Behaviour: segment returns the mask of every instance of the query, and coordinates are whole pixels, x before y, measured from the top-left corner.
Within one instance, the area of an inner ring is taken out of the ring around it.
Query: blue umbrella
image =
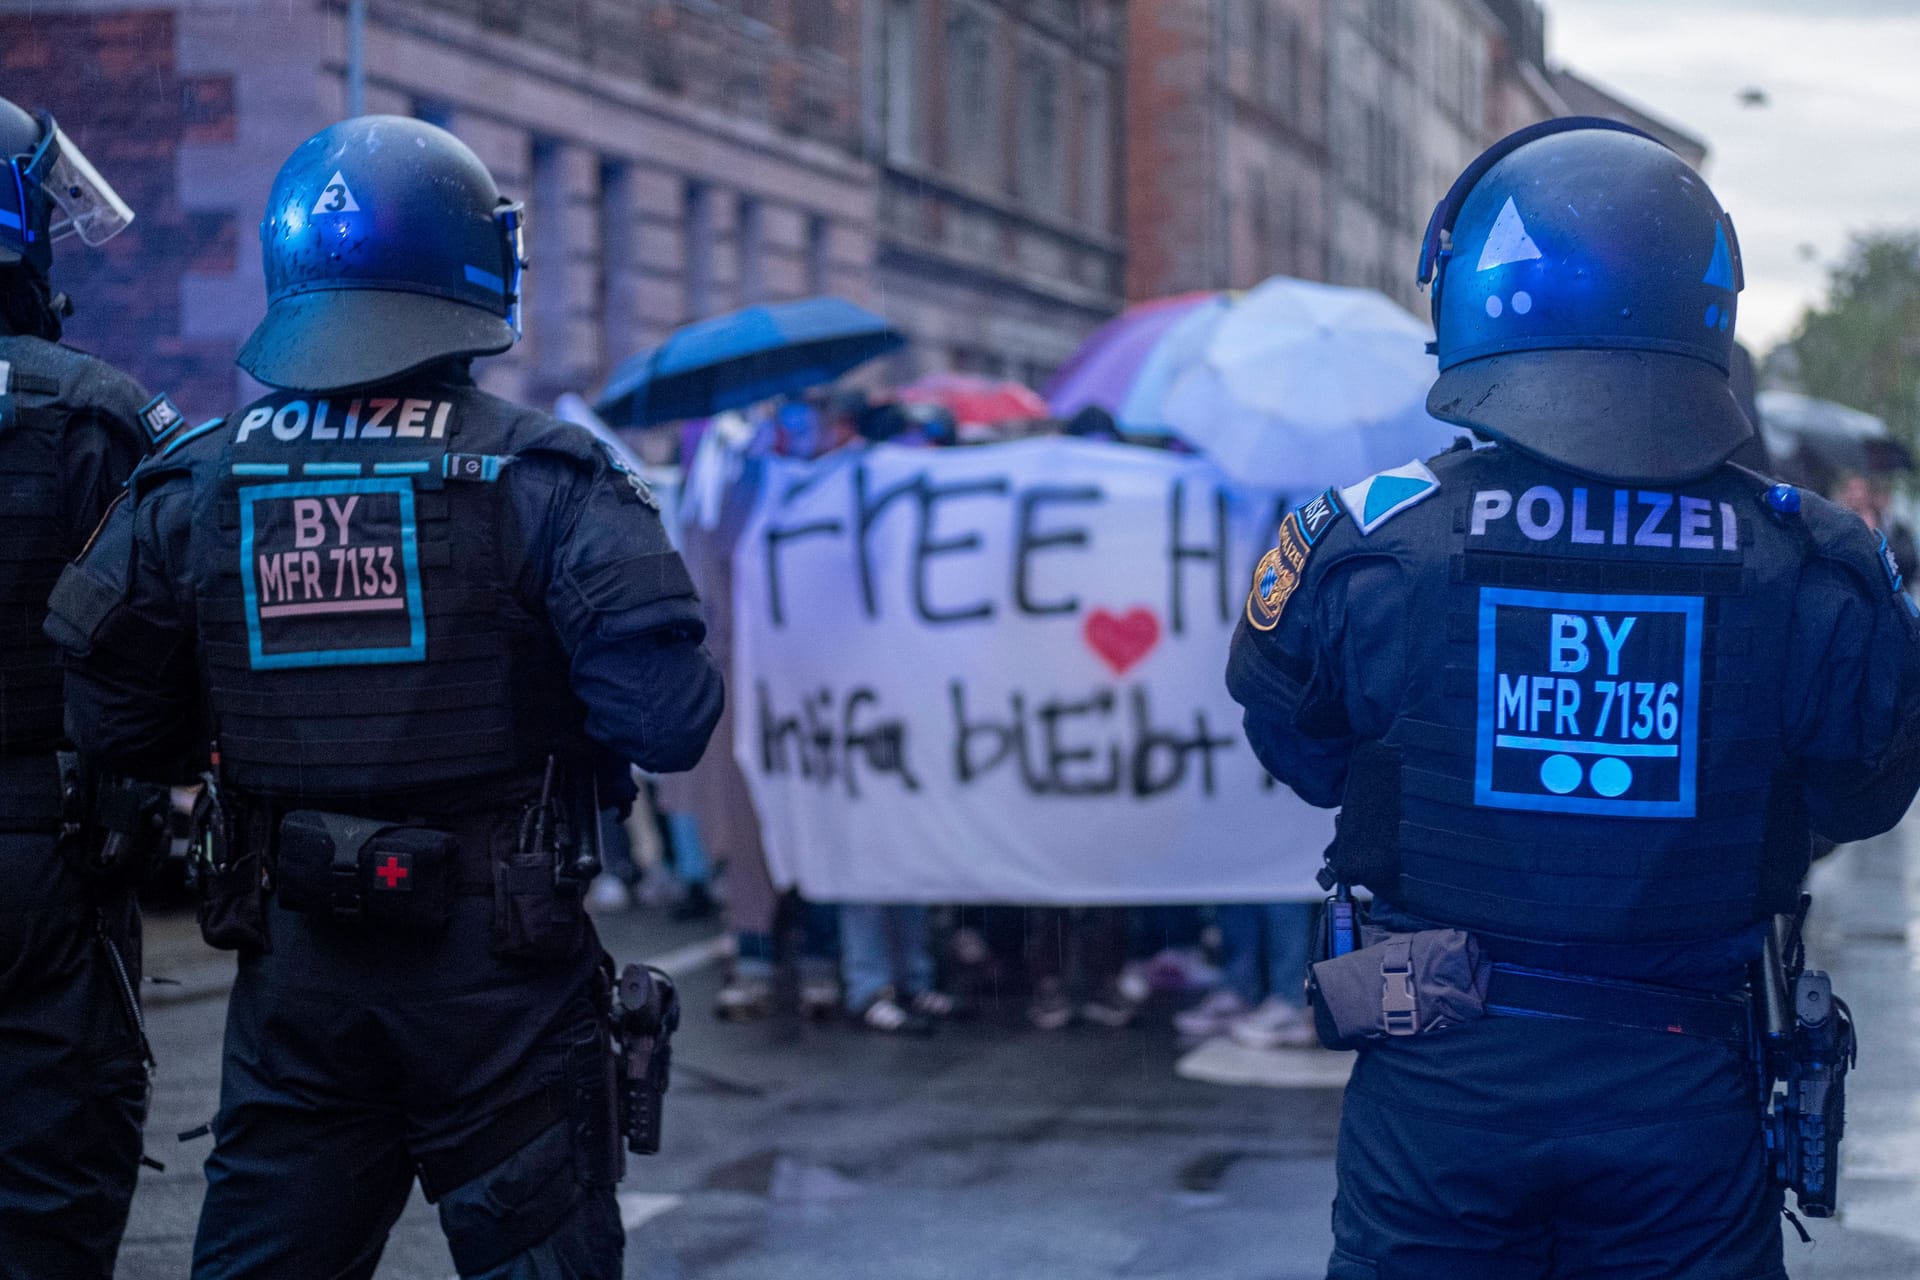
[[[875,313],[840,298],[828,296],[746,308],[684,326],[655,348],[630,358],[615,370],[593,406],[604,418],[627,425],[642,425],[707,415],[830,382],[858,365],[902,347],[908,339]]]

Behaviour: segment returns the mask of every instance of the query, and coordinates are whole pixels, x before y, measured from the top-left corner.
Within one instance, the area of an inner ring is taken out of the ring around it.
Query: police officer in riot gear
[[[36,117],[0,98],[0,1277],[104,1277],[113,1269],[137,1174],[148,1083],[138,1008],[138,921],[129,866],[110,873],[88,860],[92,838],[80,772],[67,756],[72,803],[63,806],[61,678],[55,648],[40,634],[50,591],[149,446],[148,425],[169,430],[178,416],[121,372],[58,343],[69,303],[52,289],[53,244],[71,234],[96,244],[125,226],[132,215],[48,114]]]
[[[615,804],[628,760],[665,772],[693,765],[722,707],[721,677],[704,649],[696,596],[645,485],[585,431],[478,391],[467,363],[513,344],[522,267],[519,214],[470,150],[441,128],[378,115],[336,124],[301,145],[279,173],[261,229],[270,306],[239,363],[274,392],[223,421],[186,431],[134,475],[130,496],[67,575],[49,631],[72,655],[70,722],[88,749],[132,772],[199,745],[209,764],[193,837],[208,939],[241,951],[194,1265],[195,1276],[370,1275],[416,1174],[435,1203],[462,1276],[617,1276],[624,1239],[612,1188],[621,1171],[605,957],[582,910],[599,808]]]
[[[1725,463],[1750,431],[1727,387],[1741,261],[1733,227],[1699,176],[1653,139],[1605,120],[1565,118],[1513,134],[1470,167],[1436,211],[1425,249],[1441,372],[1428,407],[1486,440],[1322,495],[1287,516],[1253,583],[1227,672],[1251,741],[1267,768],[1311,802],[1342,809],[1324,880],[1372,890],[1370,920],[1315,971],[1323,1034],[1361,1045],[1343,1110],[1332,1278],[1588,1276],[1760,1280],[1786,1274],[1748,1044],[1747,978],[1771,916],[1795,907],[1813,833],[1858,840],[1898,822],[1920,784],[1920,627],[1877,538],[1835,506]]]

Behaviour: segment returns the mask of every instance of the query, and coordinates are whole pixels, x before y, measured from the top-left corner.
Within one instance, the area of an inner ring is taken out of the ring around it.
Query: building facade
[[[746,304],[831,291],[879,308],[914,341],[879,373],[891,381],[950,367],[1039,382],[1126,299],[1253,284],[1275,272],[1374,287],[1421,311],[1413,268],[1428,212],[1462,166],[1497,136],[1575,105],[1649,127],[1698,163],[1703,144],[1547,60],[1538,0],[684,0],[367,0],[366,110],[413,115],[454,129],[527,207],[530,256],[523,343],[481,368],[489,387],[534,402],[597,386],[613,365],[687,322]],[[0,15],[0,86],[19,102],[49,106],[133,203],[139,220],[101,253],[63,253],[56,283],[80,300],[71,337],[173,394],[191,415],[221,412],[255,391],[231,360],[265,306],[256,228],[274,171],[298,141],[346,113],[347,0],[38,0]]]
[[[1329,77],[1338,90],[1330,102],[1330,139],[1333,168],[1332,234],[1328,254],[1333,282],[1376,288],[1416,311],[1425,307],[1415,278],[1419,246],[1432,207],[1467,163],[1497,136],[1490,100],[1493,55],[1503,31],[1480,0],[1330,0]]]
[[[1121,304],[1125,255],[1121,178],[1126,7],[1115,0],[875,0],[868,7],[872,56],[868,69],[873,149],[880,170],[875,292],[888,317],[916,339],[896,360],[897,375],[949,367],[1037,383]]]
[[[876,173],[863,155],[862,4],[844,0],[370,0],[365,46],[366,110],[417,116],[452,129],[480,153],[508,196],[526,201],[530,260],[522,342],[509,355],[482,363],[483,381],[503,394],[548,404],[559,391],[592,389],[612,366],[685,322],[739,305],[830,291],[874,303]],[[136,224],[99,255],[63,254],[57,283],[81,300],[70,336],[173,393],[190,415],[221,413],[254,390],[231,360],[265,307],[257,227],[274,172],[297,143],[346,112],[346,8],[336,0],[183,0],[127,6],[41,0],[30,12],[0,15],[0,74],[9,96],[49,107],[137,208]]]
[[[1127,295],[1136,299],[1200,289],[1247,287],[1276,272],[1320,280],[1328,276],[1329,161],[1328,140],[1329,90],[1325,0],[1160,0],[1133,6],[1128,27],[1126,149],[1128,241]]]

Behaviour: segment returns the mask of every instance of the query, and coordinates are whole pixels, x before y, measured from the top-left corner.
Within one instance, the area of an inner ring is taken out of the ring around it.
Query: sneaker
[[[801,1016],[813,1021],[829,1021],[841,1008],[842,988],[839,979],[830,966],[811,965],[803,961],[799,967],[797,998]]]
[[[1137,1013],[1137,1006],[1122,995],[1116,982],[1108,984],[1098,995],[1080,1005],[1079,1014],[1085,1021],[1110,1029],[1122,1029],[1130,1025]]]
[[[1074,1008],[1067,996],[1063,985],[1056,979],[1049,979],[1037,984],[1027,1010],[1028,1022],[1037,1029],[1044,1031],[1057,1031],[1065,1028],[1073,1021]]]
[[[1305,1010],[1271,995],[1260,1006],[1232,1021],[1227,1030],[1232,1039],[1241,1045],[1258,1049],[1273,1049],[1287,1047],[1304,1047],[1316,1044],[1318,1039],[1313,1023]]]
[[[692,922],[710,918],[718,914],[719,907],[706,884],[697,882],[688,886],[684,894],[668,911],[669,918],[677,922]]]
[[[630,888],[617,877],[611,874],[602,874],[594,879],[588,894],[587,905],[596,912],[614,913],[626,910],[635,903]]]
[[[941,991],[929,989],[915,993],[911,998],[910,1007],[915,1011],[937,1021],[954,1017],[958,1009],[958,1002],[953,996]]]
[[[1227,1033],[1231,1023],[1249,1013],[1252,1008],[1234,992],[1222,989],[1209,994],[1194,1006],[1176,1013],[1173,1020],[1175,1028],[1181,1036],[1198,1040]]]
[[[1196,994],[1220,986],[1224,976],[1219,968],[1208,963],[1198,948],[1165,948],[1146,961],[1147,975],[1155,990],[1181,994]]]
[[[735,970],[728,974],[715,1000],[715,1016],[723,1021],[741,1023],[760,1021],[770,1017],[774,1010],[774,988],[770,977],[755,973],[745,973]]]
[[[855,1015],[860,1025],[869,1030],[891,1035],[926,1036],[934,1031],[933,1020],[899,1001],[890,987],[874,997]]]

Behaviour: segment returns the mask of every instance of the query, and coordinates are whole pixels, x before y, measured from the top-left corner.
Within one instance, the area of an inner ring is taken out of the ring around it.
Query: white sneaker
[[[1234,1041],[1250,1048],[1263,1049],[1310,1046],[1317,1043],[1318,1038],[1312,1022],[1305,1010],[1271,995],[1260,1006],[1231,1021],[1226,1031]]]
[[[632,904],[632,899],[627,885],[614,875],[603,873],[594,880],[589,892],[588,905],[594,910],[604,912],[618,912],[627,910]]]
[[[1251,1012],[1250,1008],[1236,993],[1222,988],[1213,992],[1191,1007],[1176,1013],[1173,1020],[1176,1029],[1183,1037],[1202,1039],[1226,1033],[1231,1023]]]

